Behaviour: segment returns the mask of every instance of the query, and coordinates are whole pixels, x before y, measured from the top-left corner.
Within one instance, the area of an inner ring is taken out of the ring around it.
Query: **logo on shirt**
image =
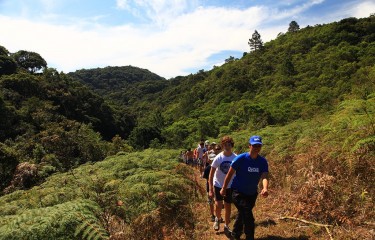
[[[258,172],[259,174],[259,168],[256,168],[248,167],[248,172]]]
[[[231,163],[230,161],[223,161],[220,165],[219,169],[225,174],[227,174],[229,170]]]

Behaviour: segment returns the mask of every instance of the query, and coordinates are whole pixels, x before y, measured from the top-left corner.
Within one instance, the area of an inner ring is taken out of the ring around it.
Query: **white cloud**
[[[119,7],[119,1],[122,5],[125,1],[127,6],[122,8],[129,11],[134,15],[138,17],[148,18],[159,27],[163,27],[171,21],[182,14],[184,14],[197,7],[199,3],[199,0],[126,0],[117,0]]]
[[[53,0],[40,0],[40,2],[46,11],[50,11],[54,9],[57,5],[57,2],[59,1]]]
[[[349,11],[349,15],[355,17],[359,18],[368,17],[370,14],[375,13],[375,2],[373,1],[363,1],[358,4],[352,6]]]
[[[52,65],[63,71],[73,71],[80,68],[85,68],[110,65],[133,65],[149,69],[163,76],[170,77],[178,75],[188,74],[184,69],[199,67],[205,65],[208,57],[213,54],[226,49],[240,49],[247,50],[247,40],[250,34],[250,29],[256,27],[265,16],[261,7],[255,7],[243,10],[218,8],[200,8],[191,13],[182,15],[176,18],[161,29],[153,26],[136,26],[126,25],[118,27],[109,27],[97,26],[91,30],[83,30],[77,26],[85,25],[78,22],[73,26],[61,26],[5,17],[0,17],[0,31],[9,33],[0,37],[0,42],[12,52],[22,49],[38,52]]]
[[[126,0],[116,0],[116,4],[117,8],[122,9],[127,9],[129,8],[128,1]]]
[[[274,9],[273,8],[272,13],[270,16],[272,20],[284,19],[286,18],[295,17],[299,15],[301,13],[307,10],[313,6],[316,5],[320,4],[324,2],[324,0],[310,0],[300,5],[297,5],[290,9],[281,11],[278,9]]]
[[[92,20],[84,19],[77,19],[74,24],[66,25],[58,25],[47,22],[34,22],[30,20],[6,17],[0,15],[0,32],[5,33],[0,35],[0,44],[13,52],[23,49],[40,53],[52,67],[67,72],[82,68],[131,65],[146,68],[166,78],[189,74],[186,69],[201,69],[209,64],[208,60],[210,56],[216,53],[227,50],[244,52],[249,50],[247,41],[256,28],[265,42],[275,38],[279,32],[284,31],[288,28],[281,20],[287,20],[292,16],[299,14],[315,4],[319,4],[323,0],[314,0],[282,12],[277,9],[263,6],[255,6],[245,9],[241,9],[218,7],[194,7],[199,1],[177,0],[172,1],[160,0],[116,0],[117,8],[139,11],[134,6],[143,7],[148,17],[154,21],[147,25],[102,26]],[[88,29],[87,22],[93,21],[96,23]],[[225,60],[211,59],[212,62],[219,62]],[[269,26],[265,27],[265,21]]]

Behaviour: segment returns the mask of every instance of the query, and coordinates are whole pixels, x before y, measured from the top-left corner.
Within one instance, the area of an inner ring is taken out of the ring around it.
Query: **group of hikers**
[[[258,195],[258,185],[260,180],[262,180],[262,188],[259,194],[264,197],[268,197],[268,163],[266,159],[259,155],[263,144],[261,136],[251,136],[249,139],[249,151],[238,155],[233,152],[234,142],[230,136],[223,136],[219,145],[218,143],[201,140],[198,145],[194,150],[188,149],[183,155],[184,162],[199,169],[201,178],[206,178],[208,202],[211,214],[211,221],[214,222],[213,227],[215,231],[220,231],[220,223],[224,223],[224,233],[230,239],[239,239],[243,232],[246,236],[246,240],[250,240],[254,239],[255,229],[255,220],[252,211]],[[232,202],[238,211],[232,230],[229,228]],[[223,208],[225,212],[223,221],[221,212]]]

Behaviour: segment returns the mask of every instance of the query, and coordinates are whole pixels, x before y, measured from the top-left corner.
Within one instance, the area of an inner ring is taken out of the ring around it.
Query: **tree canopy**
[[[250,50],[257,51],[255,50],[259,50],[263,48],[263,42],[261,38],[261,36],[256,29],[254,33],[253,33],[251,38],[250,38],[248,43],[250,47]]]
[[[20,67],[25,69],[31,73],[34,73],[43,69],[47,67],[47,63],[38,53],[22,50],[21,50],[11,55],[13,58],[17,63]]]
[[[300,28],[300,27],[296,21],[291,21],[289,25],[288,32],[293,32],[291,33],[296,32],[301,29]]]

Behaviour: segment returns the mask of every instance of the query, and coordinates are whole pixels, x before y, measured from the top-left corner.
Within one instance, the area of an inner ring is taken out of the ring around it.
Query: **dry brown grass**
[[[325,219],[340,216],[345,213],[340,210],[335,210],[335,202],[324,204],[326,198],[330,199],[335,178],[326,174],[318,173],[313,173],[315,174],[306,176],[308,180],[303,188],[290,191],[282,188],[272,189],[268,198],[259,197],[254,210],[254,214],[256,221],[256,239],[261,240],[300,240],[331,239],[325,228],[309,224],[291,220],[279,220],[284,216],[296,216],[314,222],[317,218]],[[210,221],[210,215],[205,195],[196,199],[194,208],[195,230],[194,239],[211,240],[222,240],[227,239],[222,232],[216,233],[212,228],[212,224]],[[329,230],[332,235],[333,239],[375,239],[375,226],[370,224],[355,224],[343,221],[341,225],[334,224]],[[232,227],[236,212],[234,205],[232,205]],[[199,180],[199,185],[204,186],[206,180]],[[317,216],[309,215],[309,212],[314,212]],[[322,204],[316,204],[320,201],[324,201]],[[304,206],[302,201],[306,201]]]
[[[299,240],[330,239],[329,232],[334,239],[375,239],[375,228],[374,221],[369,218],[373,212],[372,208],[373,204],[371,199],[367,196],[363,198],[361,213],[358,213],[358,205],[352,205],[342,206],[343,202],[349,203],[359,198],[354,195],[344,200],[340,198],[339,187],[343,185],[342,179],[316,170],[313,165],[303,165],[303,160],[312,164],[311,155],[305,154],[302,159],[289,159],[291,163],[295,160],[297,165],[284,166],[284,180],[277,182],[281,175],[273,175],[270,188],[270,196],[266,198],[259,197],[254,210],[254,214],[256,221],[256,239],[265,240]],[[214,232],[210,218],[209,207],[207,203],[205,187],[205,179],[200,179],[198,170],[180,166],[176,171],[183,172],[186,177],[197,184],[192,185],[189,194],[191,198],[190,204],[178,209],[171,209],[166,206],[162,206],[153,212],[139,216],[129,227],[118,218],[112,226],[115,230],[111,236],[112,240],[123,239],[165,239],[172,240],[176,239],[219,240],[227,239],[223,232],[223,223],[219,232]],[[324,227],[289,219],[281,220],[285,216],[293,216],[312,222],[330,224],[328,232]],[[233,225],[237,209],[232,205],[231,226]],[[358,183],[352,182],[345,191],[349,191]],[[272,162],[272,169],[277,169],[278,165]],[[324,161],[324,159],[315,159],[314,161]],[[161,192],[160,199],[164,198]]]

